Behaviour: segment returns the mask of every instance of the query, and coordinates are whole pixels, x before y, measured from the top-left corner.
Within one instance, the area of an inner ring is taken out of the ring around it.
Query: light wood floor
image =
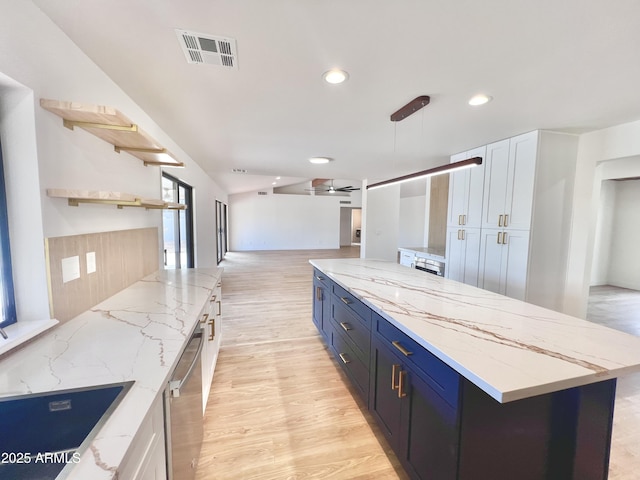
[[[205,416],[205,435],[196,480],[222,480],[379,479],[407,479],[387,443],[321,339],[311,319],[312,271],[307,259],[359,256],[358,247],[336,250],[269,252],[229,252],[223,263],[223,309],[224,319],[222,345]],[[621,379],[618,384],[610,475],[610,480],[638,480],[640,474],[640,373]],[[606,324],[608,307],[590,319]]]

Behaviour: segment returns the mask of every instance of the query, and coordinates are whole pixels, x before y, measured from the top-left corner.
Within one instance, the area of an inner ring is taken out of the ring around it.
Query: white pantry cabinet
[[[524,301],[526,297],[529,248],[529,231],[523,230],[482,229],[479,260],[480,259],[478,287],[513,298]]]
[[[447,224],[448,227],[460,227],[467,228],[480,227],[482,218],[482,202],[478,199],[481,199],[483,193],[485,146],[451,156],[450,163],[464,160],[475,157],[479,157],[483,158],[483,164],[479,166],[469,168],[457,171],[451,172],[449,178],[449,192]]]
[[[480,244],[481,236],[480,238],[481,229],[477,228],[470,228],[448,227],[447,230],[446,249],[447,255],[447,265],[445,269],[446,277],[469,285],[478,286]]]
[[[203,396],[203,416],[205,411],[220,348],[222,320],[222,309],[221,305],[222,297],[221,280],[219,280],[201,317],[204,339],[204,344],[202,354],[202,374]]]
[[[534,131],[488,145],[486,151],[484,178],[484,195],[482,209],[482,228],[504,228],[524,230],[530,230],[533,201],[536,167],[538,132]]]

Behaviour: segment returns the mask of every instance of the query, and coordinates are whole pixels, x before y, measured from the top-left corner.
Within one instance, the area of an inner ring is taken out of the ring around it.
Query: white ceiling
[[[34,0],[43,11],[229,193],[269,188],[277,175],[293,183],[317,177],[378,181],[445,163],[450,154],[535,129],[551,129],[579,133],[640,119],[640,2],[636,0],[386,0],[108,0]],[[175,33],[176,28],[236,39],[238,51],[238,70],[187,63]],[[389,115],[418,95],[431,95],[431,105],[401,122],[390,122]],[[335,66],[349,71],[350,79],[340,86],[323,83],[322,73]],[[484,107],[469,107],[466,100],[480,91],[495,97]],[[307,161],[310,156],[330,156],[336,160],[327,165],[312,165]],[[247,169],[247,174],[231,174],[231,168]]]

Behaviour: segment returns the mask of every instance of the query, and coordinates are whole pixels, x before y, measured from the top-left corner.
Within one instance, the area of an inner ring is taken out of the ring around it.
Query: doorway
[[[193,192],[191,186],[170,175],[163,172],[162,177],[162,201],[186,205],[186,209],[175,209],[163,210],[163,233],[164,255],[164,267],[168,269],[181,268],[194,268],[193,219]]]
[[[342,247],[346,246],[359,245],[361,244],[361,234],[362,212],[362,208],[342,207],[340,210],[340,246]]]
[[[223,259],[228,250],[227,227],[227,205],[217,200],[216,201],[216,236],[217,258],[218,265]]]

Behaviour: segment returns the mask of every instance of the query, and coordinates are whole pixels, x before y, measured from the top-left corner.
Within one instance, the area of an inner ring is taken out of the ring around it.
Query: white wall
[[[611,180],[602,182],[600,194],[600,198],[594,243],[594,255],[592,268],[590,285],[607,285],[609,282],[609,272],[611,249],[611,245],[615,213],[616,182]]]
[[[605,162],[617,159],[625,159],[640,155],[640,120],[581,135],[578,150],[578,159],[574,189],[573,206],[571,221],[570,246],[568,253],[566,284],[563,308],[563,312],[584,318],[586,314],[587,303],[591,278],[601,186],[605,171]]]
[[[46,197],[46,188],[73,188],[121,191],[152,198],[161,198],[161,170],[156,167],[145,167],[141,161],[125,153],[116,154],[112,146],[80,129],[70,131],[62,126],[62,119],[38,106],[40,98],[113,106],[125,114],[187,165],[183,170],[170,169],[171,173],[196,187],[196,252],[197,266],[215,266],[214,200],[227,201],[226,195],[186,153],[29,0],[0,0],[0,119],[4,156],[11,180],[8,187],[12,243],[12,254],[19,318],[44,315],[43,305],[47,303],[43,251],[44,237],[58,236],[146,227],[158,227],[161,236],[161,212],[93,205],[69,207],[64,200]],[[27,191],[29,201],[22,201]]]
[[[380,259],[392,261],[397,261],[398,250],[400,201],[400,185],[392,185],[370,190],[363,197],[363,248],[360,253],[363,258]]]
[[[427,215],[426,207],[427,203],[427,195],[421,195],[421,196],[401,197],[399,208],[399,224],[398,243],[397,247],[421,247],[426,245],[425,240],[425,223]]]
[[[322,249],[336,249],[340,247],[340,201],[343,197],[286,195],[287,194],[273,194],[270,190],[267,195],[260,195],[256,192],[229,195],[229,210],[230,250],[236,251],[255,250]]]
[[[640,290],[640,194],[640,180],[628,180],[626,181],[616,182],[615,209],[615,214],[612,228],[610,248],[610,263],[608,273],[608,284],[631,289]]]

